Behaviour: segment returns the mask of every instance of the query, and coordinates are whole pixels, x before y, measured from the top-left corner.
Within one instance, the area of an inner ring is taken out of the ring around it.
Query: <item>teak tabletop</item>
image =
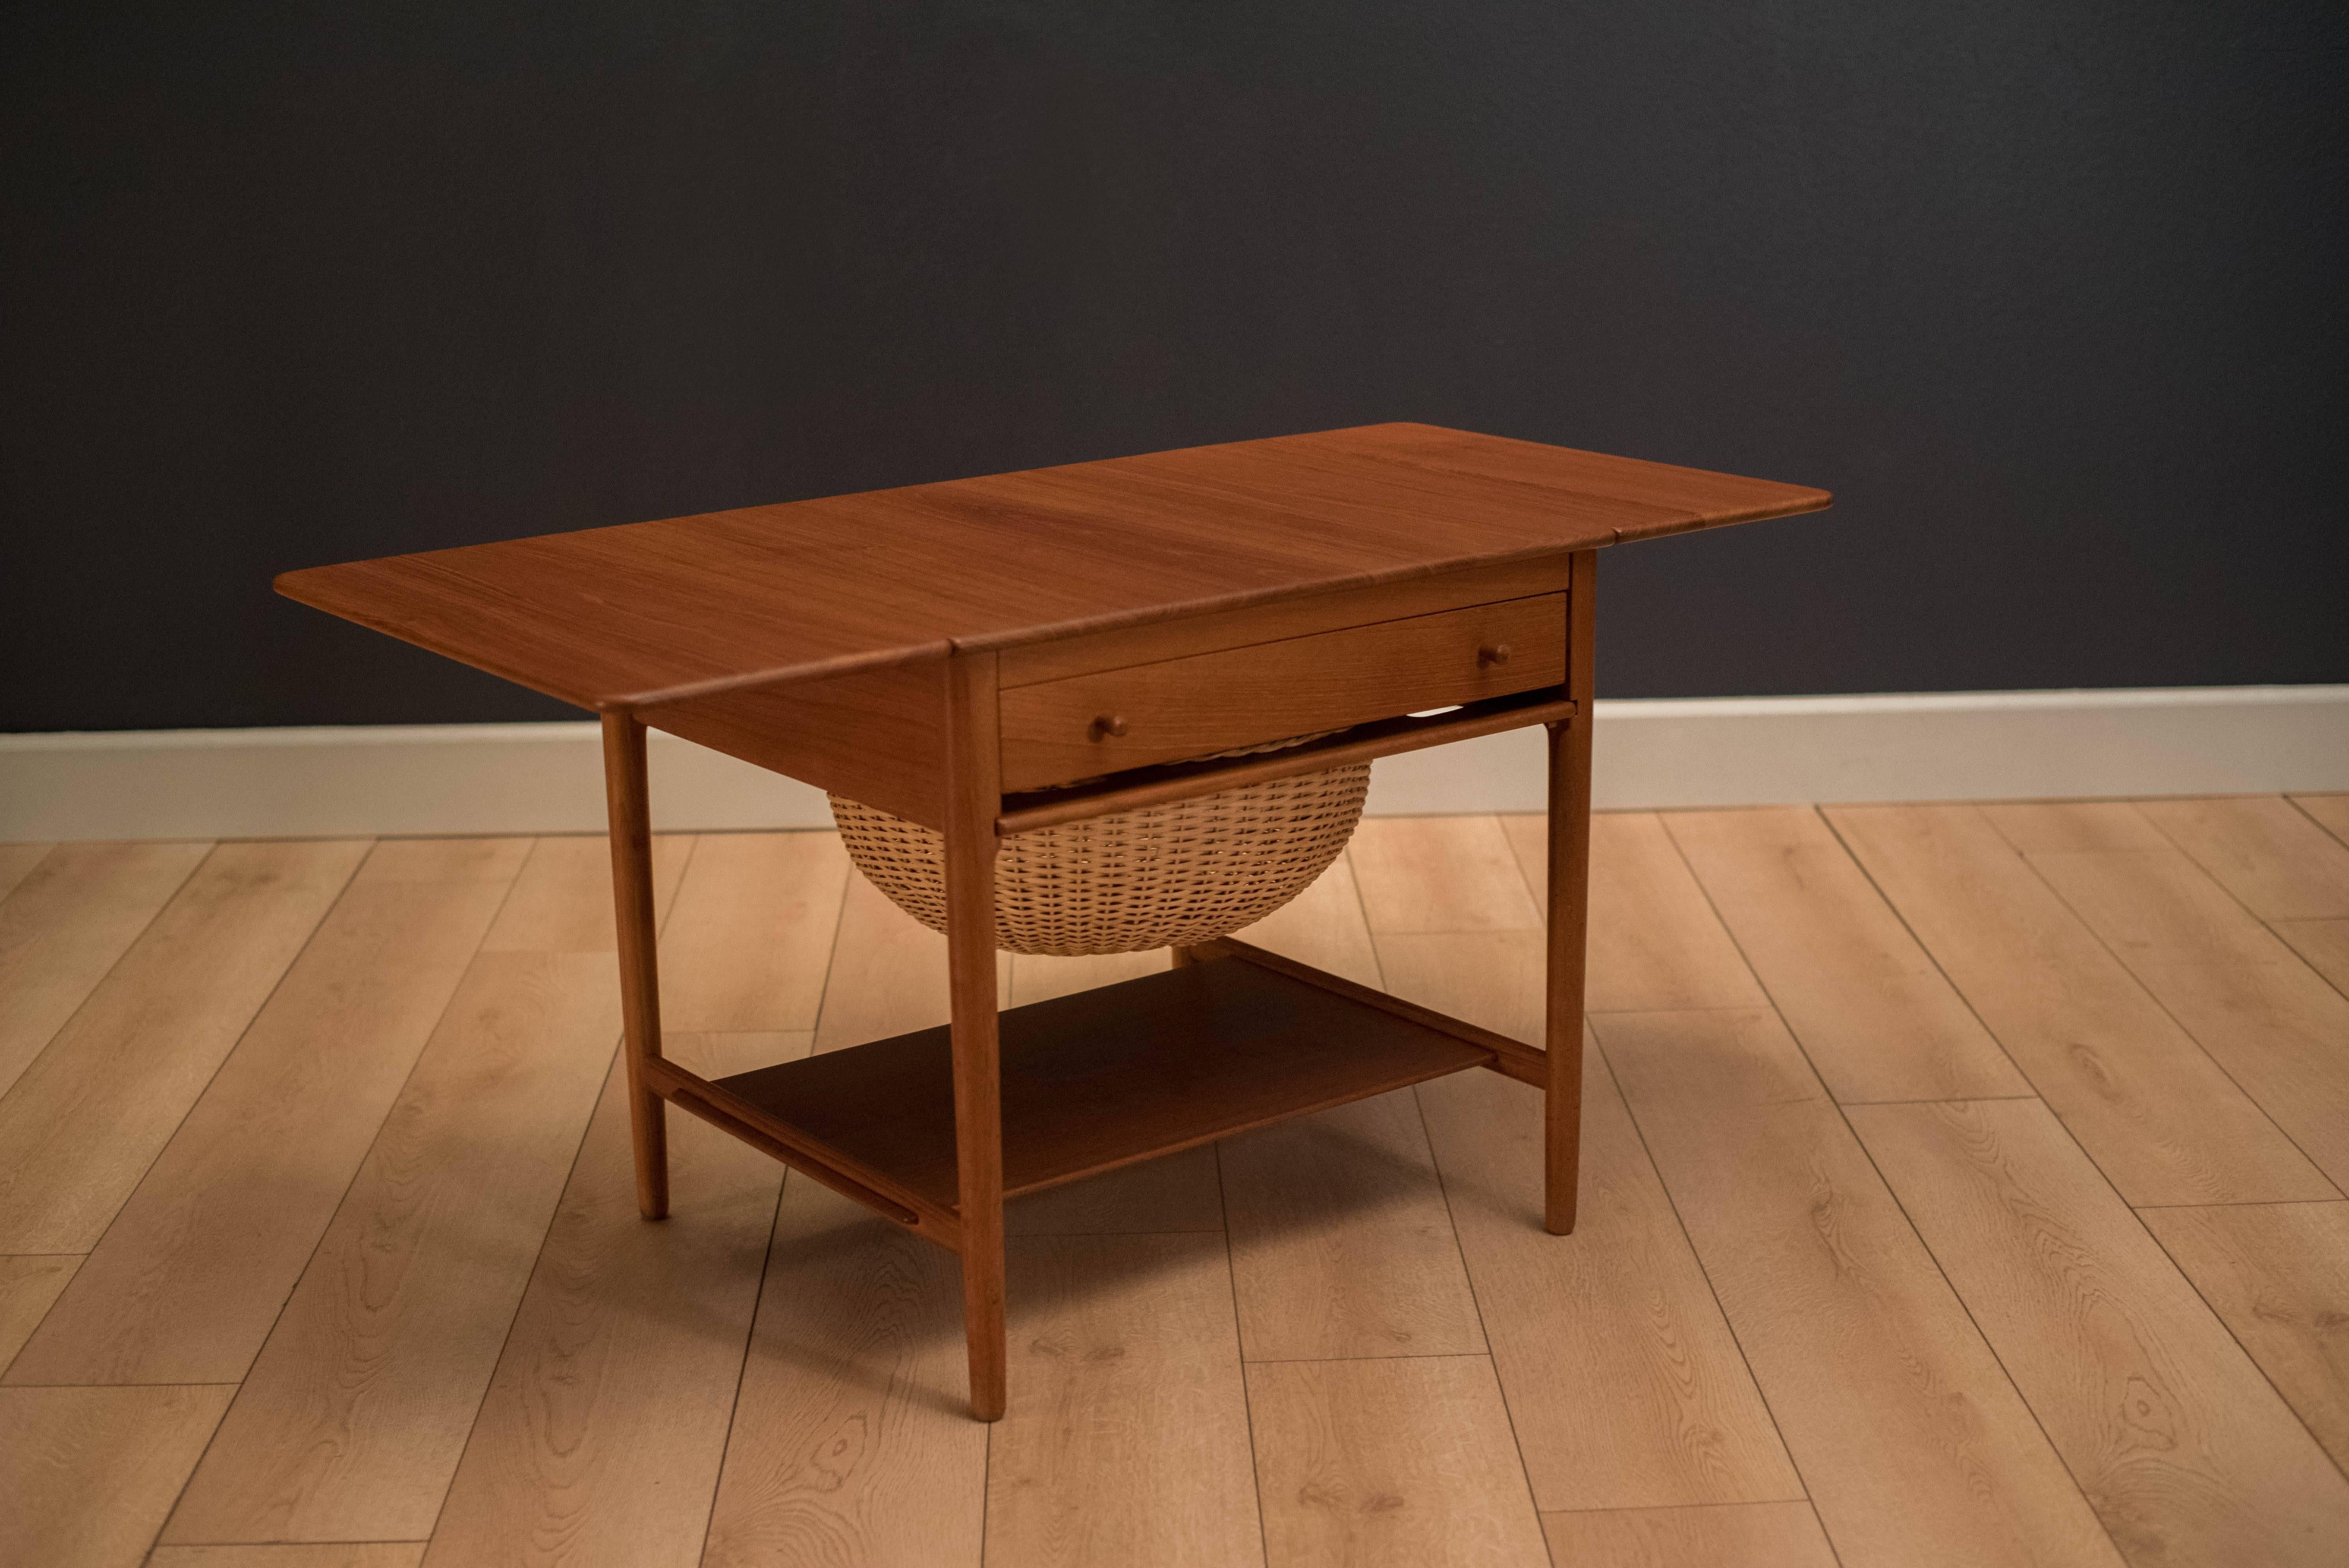
[[[1825,508],[1825,491],[1419,425],[1391,424],[1263,440],[490,544],[286,573],[281,593],[602,714],[639,1209],[648,1220],[667,1214],[666,1107],[684,1108],[961,1256],[974,1415],[991,1421],[1005,1408],[1004,1199],[1472,1066],[1504,1074],[1545,1095],[1546,1228],[1573,1230],[1578,1139],[1597,551],[1618,543]],[[1547,729],[1550,818],[1545,1049],[1491,1033],[1227,938],[1179,948],[1168,972],[999,1013],[996,991],[996,855],[1004,837],[1537,723]],[[949,1025],[711,1082],[661,1054],[645,742],[649,724],[939,831],[953,1006]]]
[[[605,711],[758,683],[792,681],[1373,585],[1820,509],[1831,497],[1818,490],[1414,424],[1389,424],[1226,444],[488,544],[286,573],[275,581],[282,594],[583,707]]]

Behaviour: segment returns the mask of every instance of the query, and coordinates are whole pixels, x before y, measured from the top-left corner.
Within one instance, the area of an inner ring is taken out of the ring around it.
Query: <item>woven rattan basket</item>
[[[1017,834],[1003,840],[996,861],[996,935],[999,947],[1013,952],[1068,955],[1115,953],[1209,941],[1254,922],[1287,903],[1321,874],[1345,847],[1361,815],[1371,769],[1367,763],[1247,785],[1216,794]],[[896,904],[933,929],[945,929],[943,843],[938,832],[834,794],[832,810],[854,864]]]

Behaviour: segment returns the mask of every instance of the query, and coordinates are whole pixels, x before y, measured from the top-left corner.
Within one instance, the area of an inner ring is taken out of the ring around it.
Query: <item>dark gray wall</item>
[[[2320,3],[1512,0],[830,5],[336,1],[310,6],[16,5],[0,26],[5,215],[0,282],[0,728],[26,730],[552,717],[555,705],[272,597],[268,576],[292,566],[1390,418],[1428,421],[1833,487],[1834,513],[1610,553],[1600,686],[1623,696],[2349,680],[2342,200],[2349,6]]]

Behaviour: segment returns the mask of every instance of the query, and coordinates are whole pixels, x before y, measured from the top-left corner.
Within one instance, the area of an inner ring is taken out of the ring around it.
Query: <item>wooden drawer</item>
[[[1000,694],[1002,787],[1021,790],[1558,684],[1565,679],[1566,595],[1549,594],[1173,659],[1009,689]]]

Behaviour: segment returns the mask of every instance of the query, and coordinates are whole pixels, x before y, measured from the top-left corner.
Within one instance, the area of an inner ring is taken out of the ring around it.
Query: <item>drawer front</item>
[[[1549,594],[1247,646],[1013,688],[1000,694],[1002,785],[1007,791],[1030,788],[1558,684],[1565,680],[1566,595]]]

